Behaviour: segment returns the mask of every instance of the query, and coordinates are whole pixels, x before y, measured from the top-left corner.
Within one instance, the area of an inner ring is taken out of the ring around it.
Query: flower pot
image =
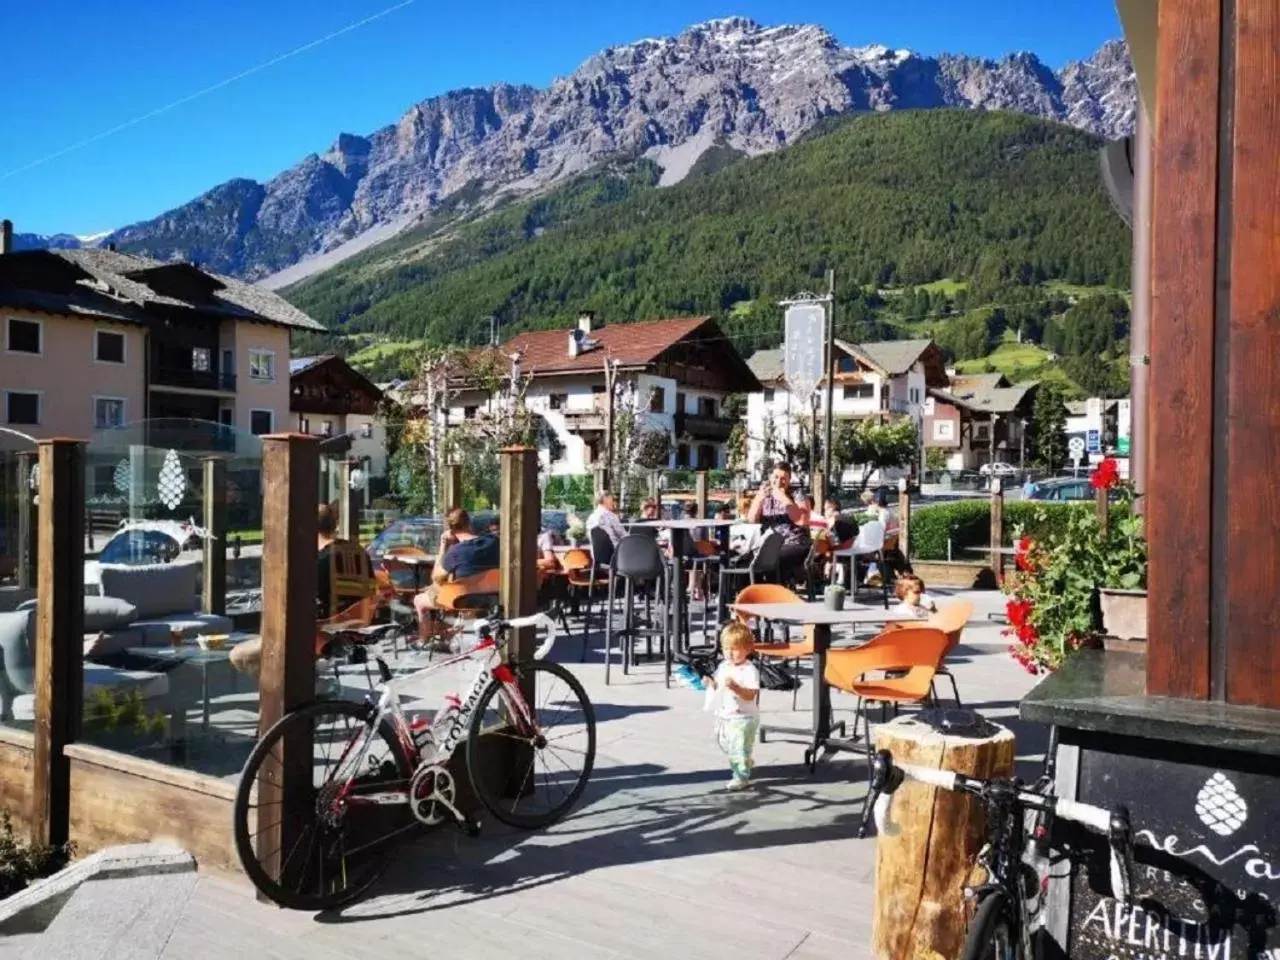
[[[825,608],[834,611],[842,611],[844,607],[846,592],[842,590],[828,590],[824,595]]]
[[[1147,591],[1099,588],[1099,601],[1103,630],[1107,636],[1123,640],[1145,641],[1147,637]]]

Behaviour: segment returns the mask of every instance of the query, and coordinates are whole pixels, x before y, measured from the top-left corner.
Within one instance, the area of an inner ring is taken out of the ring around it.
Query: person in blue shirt
[[[419,616],[420,638],[424,643],[438,635],[436,620],[433,615],[437,607],[438,588],[444,584],[498,568],[500,561],[500,549],[498,537],[494,533],[475,534],[472,530],[471,518],[465,509],[454,507],[445,516],[445,530],[441,538],[431,576],[432,584],[414,598],[414,604]]]

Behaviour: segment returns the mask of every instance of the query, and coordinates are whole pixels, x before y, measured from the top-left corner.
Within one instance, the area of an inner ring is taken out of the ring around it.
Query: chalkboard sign
[[[1088,842],[1090,851],[1072,878],[1068,954],[1074,960],[1280,960],[1280,930],[1275,913],[1280,906],[1280,763],[1274,765],[1277,773],[1243,772],[1158,759],[1096,752],[1082,749],[1078,799],[1108,808],[1121,804],[1129,806],[1135,833],[1135,903],[1126,906],[1111,897],[1105,841]]]

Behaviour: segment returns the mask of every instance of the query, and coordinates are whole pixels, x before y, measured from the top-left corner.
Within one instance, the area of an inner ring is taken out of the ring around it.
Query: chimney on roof
[[[588,311],[584,311],[579,315],[577,327],[584,335],[589,335],[595,328],[595,316],[594,312]]]
[[[10,219],[5,219],[0,222],[0,255],[7,254],[13,252],[13,225]]]

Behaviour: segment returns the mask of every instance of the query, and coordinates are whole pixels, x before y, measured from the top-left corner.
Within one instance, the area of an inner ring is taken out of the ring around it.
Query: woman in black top
[[[801,506],[791,494],[791,467],[781,462],[774,465],[770,478],[758,490],[747,511],[747,520],[777,531],[783,538],[780,564],[783,582],[791,582],[803,566],[811,548],[811,537],[809,525],[810,511]]]

